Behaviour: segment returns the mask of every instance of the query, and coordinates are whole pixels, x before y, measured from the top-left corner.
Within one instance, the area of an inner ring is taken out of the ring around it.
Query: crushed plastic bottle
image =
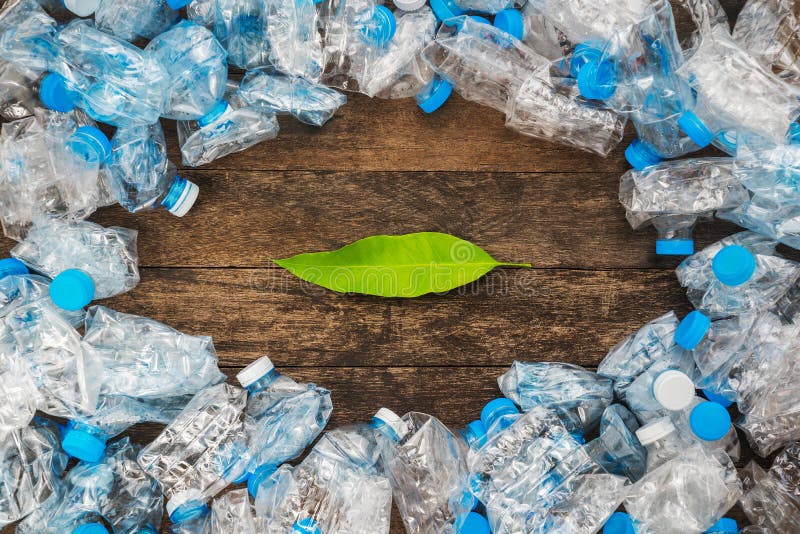
[[[800,443],[795,442],[788,445],[775,459],[771,468],[766,473],[756,462],[751,462],[742,473],[744,493],[740,501],[745,514],[752,525],[764,527],[765,532],[796,532],[800,527],[800,509],[797,504],[797,494],[800,483],[798,479],[798,471],[800,467]]]
[[[262,108],[265,113],[289,114],[305,124],[321,127],[334,116],[337,110],[347,102],[347,97],[334,89],[310,82],[303,78],[285,75],[270,69],[250,70],[242,80],[238,93],[242,99],[252,106]]]
[[[246,489],[228,491],[214,500],[203,532],[209,534],[224,534],[228,533],[247,534],[256,534],[267,531],[261,527],[261,519],[255,517],[248,493]]]
[[[167,499],[166,508],[172,522],[179,523],[207,513],[207,501],[243,474],[249,459],[247,455],[244,432],[244,411],[246,400],[246,391],[222,383],[206,389],[195,395],[160,435],[140,452],[138,460],[144,470],[159,481]]]
[[[167,157],[167,149],[163,131],[160,122],[152,125],[123,128],[118,129],[112,139],[112,152],[108,164],[110,179],[110,188],[118,202],[129,211],[134,212],[161,207],[180,218],[190,211],[199,195],[199,188],[196,184],[177,175],[176,168]]]
[[[207,114],[196,121],[178,121],[178,135],[184,164],[193,167],[204,165],[224,156],[244,150],[259,143],[276,137],[279,129],[278,123],[274,113],[267,113],[255,106],[248,105],[239,97],[221,101]]]
[[[796,249],[800,249],[800,206],[792,204],[784,205],[753,194],[750,200],[733,209],[718,212],[718,218],[732,222],[751,231],[756,232]]]
[[[356,424],[335,429],[324,434],[304,460],[294,468],[285,464],[260,483],[255,501],[256,517],[263,521],[264,531],[309,533],[330,532],[346,532],[356,534],[388,534],[392,500],[392,486],[383,470],[381,454],[387,442],[407,430],[398,424],[399,418],[390,410],[380,409],[369,424]]]
[[[680,433],[698,442],[705,448],[712,453],[720,451],[728,455],[734,462],[739,460],[741,452],[740,443],[735,429],[732,424],[730,415],[725,407],[721,404],[696,397],[683,413],[672,414],[673,422]]]
[[[680,358],[671,360],[664,359],[654,363],[647,370],[637,377],[626,391],[624,400],[641,423],[645,424],[676,411],[681,411],[688,408],[694,397],[695,389],[693,378],[696,373],[693,360],[687,352],[683,351]]]
[[[675,534],[689,532],[703,532],[713,526],[717,520],[733,506],[741,494],[742,488],[734,466],[729,459],[724,464],[719,462],[716,457],[709,457],[699,445],[684,448],[677,456],[647,473],[640,481],[633,485],[624,501],[625,508],[629,514],[636,531]]]
[[[747,200],[750,196],[733,174],[733,161],[729,158],[702,158],[660,163],[640,171],[632,170],[625,173],[620,180],[619,200],[626,210],[626,217],[632,228],[637,229],[651,223],[657,229],[656,253],[664,255],[688,255],[694,253],[693,229],[697,220],[711,218],[716,210],[734,208]]]
[[[0,135],[0,205],[3,209],[2,222],[4,233],[15,240],[23,239],[32,224],[45,217],[60,217],[70,219],[85,219],[103,202],[101,168],[110,153],[110,145],[106,137],[95,127],[93,122],[81,113],[65,114],[42,111],[39,118],[29,117],[3,125]]]
[[[12,249],[11,253],[31,268],[54,279],[50,287],[50,296],[57,305],[68,310],[77,310],[87,305],[95,298],[106,298],[129,291],[139,283],[136,242],[137,231],[119,227],[106,228],[88,221],[67,221],[56,219],[49,219],[31,228],[26,238]]]
[[[123,313],[101,306],[93,306],[87,310],[85,322],[84,346],[103,362],[104,370],[102,390],[105,395],[119,395],[154,400],[185,395],[193,395],[206,388],[225,380],[225,375],[218,369],[218,360],[211,337],[189,335],[149,318]]]
[[[57,44],[60,48],[59,60],[52,69],[61,77],[53,79],[47,91],[40,90],[40,97],[45,106],[56,111],[66,111],[79,106],[94,120],[118,127],[153,124],[163,112],[168,78],[164,69],[157,60],[128,42],[98,30],[85,20],[73,20],[57,34]]]
[[[67,464],[68,458],[61,450],[59,443],[59,430],[55,424],[44,418],[37,417],[26,427],[0,433],[0,459],[5,482],[0,491],[0,525],[5,526],[23,518],[39,507],[53,496],[61,493],[63,484],[61,476]]]
[[[166,72],[169,80],[165,98],[166,103],[161,116],[166,118],[184,121],[200,119],[212,110],[223,98],[228,78],[227,53],[211,32],[198,24],[184,20],[152,40],[145,49],[145,53],[159,62]]]
[[[798,102],[799,91],[770,72],[754,57],[737,45],[725,31],[718,27],[703,37],[698,47],[677,72],[698,94],[694,109],[684,111],[679,121],[681,127],[699,147],[707,146],[719,133],[729,130],[749,133],[777,143],[783,140],[792,124],[800,114]]]
[[[410,412],[402,417],[387,422],[395,431],[383,452],[384,467],[390,478],[395,500],[407,532],[414,533],[457,531],[467,514],[473,507],[473,497],[468,487],[467,450],[463,442],[454,435],[436,417],[416,412]]]
[[[559,61],[568,56],[572,46],[568,39],[537,7],[533,2],[526,2],[521,10],[506,8],[497,13],[493,21],[493,25],[518,39],[538,53],[552,61]]]
[[[737,16],[732,35],[737,44],[761,61],[764,66],[782,78],[796,84],[800,79],[800,61],[797,37],[797,32],[800,25],[797,13],[792,2],[784,0],[747,0]]]
[[[509,370],[498,378],[498,385],[505,396],[515,402],[525,411],[537,406],[541,406],[560,413],[571,412],[580,419],[584,435],[596,428],[604,411],[611,403],[614,397],[612,380],[573,364],[542,362],[526,363],[515,361]]]
[[[706,312],[711,318],[763,310],[774,305],[789,289],[800,276],[800,265],[774,253],[775,242],[748,232],[742,232],[728,237],[685,259],[675,271],[682,287],[687,287],[687,296],[696,309]]]
[[[619,2],[612,0],[589,1],[585,0],[531,0],[530,4],[552,22],[555,27],[564,32],[573,43],[580,43],[591,39],[608,41],[622,28],[630,27],[642,19],[649,7],[649,2],[642,0],[628,0],[624,2]]]
[[[609,473],[624,476],[632,482],[639,480],[645,474],[647,453],[634,433],[639,429],[639,425],[634,415],[621,404],[612,404],[606,408],[600,421],[600,430],[599,437],[587,444],[587,453]]]
[[[177,11],[186,6],[191,0],[134,0],[130,1],[110,0],[65,0],[65,2],[74,2],[82,4],[97,3],[94,13],[95,22],[98,29],[130,42],[142,39],[151,40],[169,28],[179,20],[180,16]]]
[[[269,13],[267,17],[267,33],[269,41],[269,57],[271,65],[290,76],[303,78],[313,84],[320,83],[323,63],[322,38],[318,30],[318,21],[317,3],[313,0],[271,0]]]
[[[314,439],[322,432],[332,412],[333,407],[329,391],[312,383],[300,384],[276,371],[270,359],[266,355],[253,362],[237,374],[237,381],[249,392],[245,414],[245,431],[251,460],[247,470],[248,487],[255,496],[262,479],[267,477],[283,463],[299,456]]]
[[[57,62],[58,50],[56,43],[58,27],[56,20],[46,13],[35,0],[13,0],[6,3],[0,11],[0,58],[20,69],[28,78],[35,78],[52,67]]]
[[[247,70],[264,66],[269,64],[270,48],[268,29],[271,3],[254,0],[216,0],[197,2],[192,3],[209,4],[207,8],[201,7],[199,13],[196,8],[190,14],[194,21],[211,27],[216,37],[228,52],[228,61],[230,65]]]

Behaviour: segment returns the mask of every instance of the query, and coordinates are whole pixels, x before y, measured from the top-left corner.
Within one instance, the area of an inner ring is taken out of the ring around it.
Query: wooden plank
[[[567,361],[583,365],[596,365],[614,344],[649,320],[671,309],[683,315],[689,307],[671,271],[655,270],[593,271],[500,269],[471,285],[444,295],[432,295],[410,300],[338,294],[300,281],[286,271],[270,269],[144,269],[141,284],[130,293],[100,303],[122,311],[149,316],[189,333],[211,335],[224,365],[242,365],[266,353],[282,366],[462,366],[509,365],[513,359]]]
[[[655,230],[651,227],[634,232],[624,218],[624,211],[618,202],[619,174],[527,173],[379,173],[233,172],[197,171],[183,173],[200,185],[201,195],[194,209],[180,220],[162,210],[132,215],[118,207],[103,209],[92,218],[104,225],[118,225],[138,229],[141,266],[271,267],[270,258],[281,258],[299,253],[334,249],[366,236],[384,233],[397,234],[419,231],[443,231],[470,240],[501,260],[532,262],[536,267],[581,268],[619,268],[674,267],[681,258],[654,255]],[[737,230],[734,225],[718,222],[699,224],[696,237],[698,246],[703,246]]]

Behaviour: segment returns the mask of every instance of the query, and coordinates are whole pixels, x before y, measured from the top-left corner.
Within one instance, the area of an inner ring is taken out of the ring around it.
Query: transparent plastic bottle
[[[270,0],[267,20],[267,33],[269,41],[269,61],[276,69],[293,77],[299,77],[313,84],[319,83],[322,75],[322,63],[323,59],[322,38],[318,30],[318,18],[317,3],[313,0]]]
[[[609,473],[624,476],[632,482],[639,480],[645,474],[647,453],[634,433],[639,429],[639,425],[634,415],[621,404],[612,404],[606,408],[600,422],[600,436],[586,445],[588,454]]]
[[[199,188],[196,184],[177,175],[176,168],[168,158],[166,142],[160,122],[152,125],[123,128],[118,129],[112,139],[112,151],[108,163],[110,178],[110,188],[119,203],[129,211],[135,212],[162,207],[175,216],[182,217],[191,210],[199,195]]]
[[[268,29],[270,3],[257,0],[215,0],[209,3],[208,17],[213,32],[228,52],[228,62],[235,67],[247,70],[264,66],[269,64],[270,48]]]
[[[334,89],[311,82],[303,78],[285,75],[271,69],[260,69],[247,72],[241,83],[237,94],[252,106],[263,108],[266,113],[289,114],[305,124],[321,127],[334,116],[337,110],[347,102],[347,97]]]
[[[184,20],[151,40],[144,52],[158,61],[163,67],[169,79],[165,106],[161,116],[166,118],[185,121],[199,119],[212,110],[223,98],[228,78],[227,53],[211,32],[198,24]]]
[[[638,377],[634,381],[625,393],[625,401],[641,423],[644,424],[676,411],[681,411],[687,408],[694,397],[695,387],[691,376],[695,375],[693,359],[685,351],[679,360],[672,361],[662,360],[654,364]]]
[[[237,380],[248,392],[248,399],[245,411],[245,429],[250,458],[246,475],[249,491],[255,496],[261,481],[270,475],[283,463],[299,456],[323,430],[332,412],[333,406],[329,391],[312,383],[300,384],[276,371],[268,356],[263,356],[246,367],[237,374]]]
[[[632,170],[625,173],[620,180],[619,200],[626,210],[626,217],[632,228],[637,229],[650,223],[657,229],[656,253],[663,255],[688,255],[694,253],[693,228],[698,220],[711,218],[716,210],[736,207],[749,198],[748,193],[733,174],[733,161],[729,158],[704,158],[665,162],[640,170]]]
[[[652,471],[682,454],[693,442],[680,435],[670,417],[661,417],[641,427],[635,432],[640,444],[646,448],[647,456],[647,472]]]
[[[743,470],[744,494],[741,499],[741,506],[752,525],[763,527],[768,532],[793,532],[800,528],[800,511],[797,506],[798,470],[800,466],[800,443],[791,443],[776,457],[771,468],[766,472],[753,461]]]
[[[166,30],[181,18],[177,11],[186,6],[191,0],[134,0],[130,1],[110,0],[65,0],[65,2],[79,2],[83,4],[98,4],[94,12],[95,23],[98,29],[130,42],[142,39],[151,40]]]
[[[797,38],[797,30],[800,24],[794,3],[784,0],[748,0],[737,16],[732,35],[737,44],[761,61],[763,65],[784,79],[796,85],[800,78],[800,43]]]
[[[739,460],[741,452],[740,443],[735,429],[732,424],[730,415],[725,407],[718,403],[696,397],[685,412],[673,415],[673,421],[681,434],[687,436],[701,444],[710,452],[720,451],[728,455],[734,462]]]
[[[541,406],[560,413],[569,412],[579,419],[585,435],[596,428],[604,411],[614,398],[612,380],[576,365],[562,363],[540,362],[528,363],[514,362],[509,370],[498,378],[499,387],[505,396],[513,401],[526,411],[536,406]]]
[[[796,249],[800,249],[800,206],[792,204],[782,204],[754,194],[748,201],[733,209],[718,212],[718,218],[731,222],[749,230],[756,232]]]
[[[49,219],[31,228],[26,238],[12,249],[11,253],[31,268],[53,279],[50,288],[50,296],[57,305],[67,310],[77,310],[86,306],[94,299],[106,298],[129,291],[139,283],[136,243],[137,231],[116,227],[105,228],[89,221],[67,221],[56,219]]]
[[[0,59],[12,64],[29,78],[35,78],[52,67],[57,62],[58,48],[56,43],[57,27],[57,21],[46,13],[35,0],[14,0],[6,3],[0,10]]]

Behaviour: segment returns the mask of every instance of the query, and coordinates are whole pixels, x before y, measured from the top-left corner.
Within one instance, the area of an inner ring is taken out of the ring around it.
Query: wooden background
[[[653,228],[632,232],[617,199],[619,177],[629,168],[621,154],[631,135],[606,160],[566,147],[521,136],[504,129],[503,115],[453,96],[440,111],[427,117],[412,100],[384,101],[348,94],[349,103],[321,130],[282,117],[279,138],[197,169],[181,169],[180,175],[199,184],[202,193],[193,210],[182,220],[161,211],[132,215],[117,207],[102,209],[91,220],[137,229],[141,284],[128,294],[99,302],[114,309],[154,318],[187,333],[213,336],[222,369],[232,378],[244,365],[266,353],[282,372],[302,381],[313,381],[332,390],[335,409],[328,428],[369,419],[382,405],[401,414],[413,410],[434,414],[454,430],[479,417],[481,406],[499,394],[495,379],[514,361],[566,361],[594,368],[612,346],[646,322],[672,309],[682,316],[691,309],[672,272],[680,258],[655,256]],[[534,269],[499,269],[473,285],[451,293],[406,300],[340,295],[304,284],[269,261],[299,253],[328,250],[377,233],[400,234],[421,231],[448,232],[476,243],[500,261],[532,262]],[[736,230],[729,223],[700,224],[695,235],[698,249]],[[181,163],[173,122],[164,123],[175,164]],[[161,429],[144,425],[131,433],[138,442],[150,439]],[[675,12],[683,33],[688,26],[688,16],[678,7]],[[742,1],[723,2],[733,19]],[[6,254],[14,243],[0,237],[0,252]],[[404,532],[396,511],[391,532]]]

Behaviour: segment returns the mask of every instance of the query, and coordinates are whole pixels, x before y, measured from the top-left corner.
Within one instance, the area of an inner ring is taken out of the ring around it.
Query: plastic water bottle
[[[800,465],[800,445],[792,443],[776,456],[771,468],[766,473],[756,462],[750,462],[743,472],[744,492],[740,502],[745,513],[751,524],[762,527],[768,532],[794,532],[800,524],[800,515],[796,503],[796,493],[798,485],[798,469]]]
[[[246,149],[259,143],[277,137],[279,127],[275,114],[266,113],[254,106],[246,105],[239,98],[220,101],[208,114],[196,121],[178,121],[178,135],[184,164],[193,167],[204,165],[224,156]]]
[[[311,82],[303,78],[285,75],[270,69],[248,71],[241,83],[237,94],[251,106],[263,109],[265,113],[289,114],[305,124],[321,127],[334,116],[337,110],[347,102],[347,97],[334,89]]]
[[[628,0],[621,2],[610,0],[595,1],[583,0],[570,0],[566,1],[552,0],[532,0],[531,6],[544,15],[574,43],[580,43],[591,39],[608,41],[621,29],[634,25],[644,17],[650,6],[649,2],[641,0]]]
[[[791,5],[783,2],[773,2],[761,0],[747,1],[737,16],[732,35],[737,44],[755,57],[768,69],[783,79],[795,82],[800,78],[800,58],[798,58],[797,39],[795,31],[798,25],[798,18]]]
[[[731,210],[722,211],[717,214],[718,218],[732,222],[740,226],[769,237],[795,249],[800,249],[800,206],[794,205],[783,205],[759,196],[752,196],[750,200]]]
[[[164,324],[148,318],[119,312],[102,306],[93,306],[87,310],[83,345],[102,361],[104,369],[102,390],[105,395],[117,395],[156,400],[164,398],[195,394],[202,390],[225,380],[225,375],[218,369],[218,360],[211,338],[206,336],[192,336],[178,331]]]
[[[168,158],[165,138],[160,123],[150,125],[117,129],[112,141],[112,150],[108,165],[110,177],[110,186],[118,202],[131,213],[161,207],[180,218],[190,211],[199,195],[199,188],[196,184],[177,175],[176,168]]]
[[[294,468],[285,464],[260,483],[255,501],[256,516],[263,522],[265,531],[309,533],[330,532],[345,532],[357,534],[388,534],[392,499],[392,488],[383,468],[381,453],[389,443],[408,430],[397,415],[385,408],[378,411],[370,423],[351,425],[326,432],[303,461]]]
[[[800,92],[765,68],[757,59],[737,45],[723,29],[716,28],[703,38],[699,46],[676,72],[698,93],[694,109],[684,111],[679,120],[680,127],[699,147],[707,146],[720,133],[727,130],[749,133],[777,143],[783,140],[790,126],[800,114],[798,99]],[[717,68],[724,62],[726,69]]]
[[[36,0],[20,0],[13,2],[8,2],[0,11],[0,58],[12,64],[31,78],[35,78],[53,66],[58,55],[58,48],[55,42],[57,31],[57,22],[43,10]]]
[[[272,6],[267,16],[267,33],[269,41],[269,57],[271,65],[287,75],[302,78],[312,83],[318,83],[321,79],[323,63],[322,38],[318,30],[318,21],[317,3],[313,0],[273,0],[270,5]]]
[[[587,444],[587,451],[591,457],[609,473],[627,477],[631,482],[635,482],[643,476],[646,470],[647,453],[634,433],[639,429],[639,425],[634,415],[621,404],[612,404],[606,408],[600,421],[600,436]]]
[[[687,408],[694,398],[695,388],[692,378],[695,374],[694,363],[690,355],[684,351],[678,360],[661,360],[653,364],[632,383],[625,393],[625,401],[642,424],[647,423],[675,411],[681,411]]]
[[[264,66],[269,64],[270,46],[268,30],[269,22],[268,16],[272,5],[254,0],[214,0],[211,4],[206,17],[197,17],[197,11],[189,12],[195,22],[204,23],[201,18],[208,18],[204,25],[210,25],[214,33],[228,52],[228,60],[230,64],[241,69],[247,70]]]
[[[180,17],[177,11],[186,6],[191,0],[134,0],[130,2],[121,2],[117,0],[64,0],[68,1],[77,1],[88,4],[93,3],[97,4],[94,15],[97,28],[127,41],[133,42],[141,39],[150,40],[156,37],[178,21]]]
[[[716,210],[734,208],[749,198],[747,191],[732,173],[733,163],[730,158],[702,158],[660,163],[640,171],[632,170],[625,173],[620,180],[619,200],[626,210],[626,217],[632,228],[637,229],[651,223],[657,229],[656,253],[663,255],[688,255],[694,253],[693,228],[698,219],[711,218]]]
[[[687,296],[694,306],[714,317],[763,310],[775,304],[789,289],[800,276],[800,269],[797,263],[779,256],[761,253],[749,249],[746,242],[736,245],[737,239],[731,239],[730,243],[720,247],[716,244],[685,260],[676,271],[681,285],[687,288]],[[708,262],[711,268],[709,273]]]
[[[741,494],[742,487],[730,458],[723,464],[715,457],[709,457],[698,444],[684,449],[678,456],[649,472],[636,484],[632,487],[624,501],[625,508],[629,514],[636,532],[664,531],[665,525],[670,532],[702,532],[712,527],[735,503]],[[676,515],[675,509],[682,512]]]
[[[61,450],[59,444],[59,431],[55,424],[44,418],[37,417],[26,427],[4,432],[0,438],[0,458],[2,458],[2,469],[7,478],[3,491],[0,495],[0,525],[5,526],[25,517],[62,490],[61,476],[67,464],[68,458]]]
[[[560,413],[570,412],[580,420],[583,431],[587,434],[597,426],[604,411],[611,403],[614,397],[612,380],[576,365],[561,363],[539,362],[530,363],[514,362],[509,370],[498,378],[499,387],[505,396],[515,402],[525,411],[537,406],[541,406]]]
[[[222,383],[208,388],[195,395],[192,399],[156,439],[140,452],[138,460],[143,469],[162,484],[167,501],[166,509],[173,523],[179,523],[207,513],[206,501],[242,475],[249,460],[246,453],[244,430],[244,411],[246,400],[246,391]]]
[[[800,146],[797,141],[796,132],[798,127],[792,126],[786,140],[781,144],[764,143],[762,139],[745,136],[737,136],[736,155],[734,170],[735,177],[756,196],[780,206],[800,204],[800,195],[798,191],[798,178],[800,178]]]
[[[572,45],[567,38],[543,13],[539,11],[534,3],[526,2],[521,10],[506,8],[496,14],[493,21],[493,25],[518,39],[541,55],[553,61],[558,61],[569,55]]]
[[[391,10],[370,0],[330,0],[323,3],[320,10],[320,24],[323,34],[323,53],[322,62],[323,68],[322,83],[331,87],[351,91],[362,91],[367,81],[371,66],[385,51],[394,37],[397,25],[395,17]]]
[[[675,360],[680,359],[683,349],[674,342],[674,335],[679,323],[675,313],[671,311],[647,323],[636,332],[628,336],[611,349],[598,366],[598,374],[611,378],[614,382],[614,390],[618,397],[622,398],[631,383],[654,363],[661,360]]]
[[[0,204],[3,208],[2,223],[5,234],[16,240],[23,239],[32,223],[45,217],[86,218],[103,202],[101,191],[101,168],[110,153],[110,145],[106,137],[95,127],[93,122],[82,114],[64,114],[42,111],[37,118],[29,117],[3,125],[0,135]]]
[[[251,459],[246,476],[250,492],[255,496],[261,482],[283,463],[299,456],[322,431],[331,415],[333,407],[329,391],[312,383],[300,384],[276,371],[272,362],[267,356],[263,356],[246,367],[237,374],[237,380],[248,392],[247,406],[245,410],[245,430]]]
[[[24,240],[12,249],[11,253],[31,268],[53,279],[50,288],[50,296],[57,305],[67,310],[77,310],[87,305],[95,298],[106,298],[126,292],[136,286],[139,281],[136,244],[137,231],[118,227],[105,228],[89,221],[67,221],[52,219],[32,227]]]
[[[156,122],[163,111],[168,80],[165,70],[157,60],[126,41],[100,31],[84,20],[75,20],[62,29],[57,35],[57,44],[60,48],[59,61],[53,68],[62,78],[45,78],[48,82],[47,91],[40,89],[40,97],[45,106],[56,111],[67,111],[75,107],[80,107],[95,120],[117,127],[152,124]]]
[[[720,451],[730,456],[733,461],[738,461],[741,451],[739,440],[735,429],[732,424],[730,415],[725,407],[718,403],[695,397],[687,410],[673,415],[673,422],[681,434],[698,442],[711,452]]]
[[[145,49],[145,53],[159,62],[164,68],[169,79],[165,107],[162,113],[163,117],[182,121],[199,119],[211,111],[223,98],[228,78],[227,53],[211,32],[198,24],[184,20],[153,39]]]
[[[408,533],[441,532],[450,529],[457,531],[474,504],[474,499],[468,487],[467,450],[463,441],[453,434],[436,418],[426,414],[411,412],[388,423],[396,432],[383,454],[386,472],[389,474],[396,503]]]
[[[434,38],[436,30],[436,18],[430,8],[424,6],[418,10],[410,12],[401,12],[396,18],[396,30],[394,36],[381,53],[368,64],[361,90],[370,97],[401,98],[415,96],[433,77],[433,72],[420,58],[420,53]]]
[[[70,419],[63,434],[62,447],[70,456],[89,462],[97,462],[103,457],[107,442],[136,424],[147,422],[167,424],[177,415],[189,399],[185,398],[161,399],[138,399],[122,396],[101,396],[95,413],[85,417]]]

